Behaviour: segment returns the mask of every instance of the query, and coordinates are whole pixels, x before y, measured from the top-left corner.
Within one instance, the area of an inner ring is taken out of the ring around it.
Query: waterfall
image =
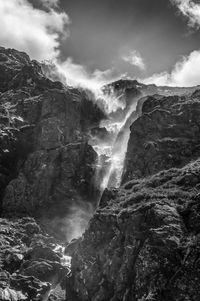
[[[113,187],[117,188],[120,186],[124,163],[130,132],[130,126],[137,117],[136,107],[137,105],[138,95],[133,96],[131,101],[127,102],[124,92],[116,94],[112,88],[109,92],[102,90],[101,94],[96,93],[96,101],[99,106],[100,101],[107,117],[105,120],[102,120],[99,126],[99,130],[91,136],[90,142],[94,149],[98,155],[98,160],[96,170],[96,181],[100,188],[101,194],[103,193],[104,189]]]
[[[90,131],[90,136],[89,143],[97,153],[97,159],[95,177],[95,184],[99,193],[96,194],[93,204],[84,200],[81,200],[70,207],[67,215],[58,221],[66,231],[66,240],[70,241],[79,237],[83,234],[87,226],[97,207],[103,193],[106,188],[117,188],[120,186],[128,143],[130,135],[130,126],[138,116],[137,107],[138,99],[142,97],[142,93],[140,87],[131,82],[129,96],[126,92],[127,87],[119,88],[115,89],[112,84],[105,87],[98,87],[84,90],[90,100],[94,102],[104,113],[105,117],[98,126],[94,126]]]

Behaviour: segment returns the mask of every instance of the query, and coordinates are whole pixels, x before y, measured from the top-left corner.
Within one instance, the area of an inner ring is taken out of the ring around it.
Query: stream
[[[141,95],[137,95],[127,102],[124,91],[120,91],[117,95],[113,88],[108,91],[99,93],[96,100],[97,104],[100,102],[108,119],[106,119],[101,121],[99,128],[91,137],[90,142],[97,154],[98,158],[96,169],[96,181],[100,188],[101,195],[106,188],[117,188],[120,186],[128,143],[130,135],[130,126],[138,118],[137,107],[137,102]]]

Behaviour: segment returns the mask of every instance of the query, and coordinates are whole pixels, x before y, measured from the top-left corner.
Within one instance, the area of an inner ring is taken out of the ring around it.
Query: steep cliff
[[[138,118],[131,127],[131,131],[125,164],[123,179],[124,182],[130,179],[151,175],[159,171],[173,167],[181,167],[192,160],[197,159],[200,155],[199,144],[200,146],[199,127],[199,121],[200,103],[198,93],[193,93],[190,97],[184,96],[180,97],[176,96],[166,97],[160,96],[154,97],[148,97],[143,104],[141,117]]]
[[[199,285],[200,270],[199,257],[200,244],[199,235],[200,231],[199,224],[200,169],[199,152],[199,130],[200,122],[199,113],[200,95],[198,91],[188,96],[151,96],[144,99],[141,116],[132,124],[126,157],[123,179],[123,185],[117,189],[105,190],[100,202],[99,207],[91,220],[88,228],[81,239],[66,248],[66,254],[72,255],[73,291],[81,300],[100,301],[133,301],[155,300],[162,301],[200,300]]]
[[[173,88],[142,84],[134,80],[120,80],[103,87],[101,96],[96,100],[90,91],[69,87],[57,81],[51,80],[44,65],[30,59],[27,54],[11,49],[7,49],[0,47],[0,204],[1,208],[0,231],[0,299],[5,301],[34,300],[65,300],[65,287],[68,300],[83,301],[138,301],[151,300],[164,301],[199,300],[199,279],[200,275],[199,256],[200,245],[199,236],[199,199],[200,193],[199,130],[200,88]],[[71,242],[66,248],[66,254],[72,257],[72,270],[70,275],[68,258],[63,255],[63,244],[80,234],[87,228],[82,237]],[[97,152],[98,147],[112,147],[111,157]],[[98,205],[100,193],[100,179],[105,178],[103,189],[107,186]],[[117,183],[118,188],[110,188]],[[87,222],[91,218],[88,228]]]
[[[90,129],[98,125],[104,114],[88,97],[85,91],[65,86],[59,82],[54,82],[48,79],[43,72],[40,64],[35,61],[31,61],[27,54],[11,49],[5,49],[1,47],[0,52],[0,204],[1,212],[0,227],[0,299],[5,301],[16,300],[47,300],[52,290],[59,284],[63,284],[49,300],[65,300],[65,284],[64,279],[69,272],[68,265],[63,257],[62,247],[58,248],[58,245],[83,231],[86,223],[96,204],[98,190],[94,183],[95,167],[97,154],[88,143]],[[78,215],[74,214],[74,210],[79,211]],[[78,228],[73,223],[78,223]],[[36,217],[37,223],[32,217]]]
[[[88,133],[90,128],[97,125],[104,115],[98,107],[88,100],[86,93],[77,89],[64,87],[60,82],[53,82],[44,76],[39,63],[30,60],[26,54],[13,50],[0,48],[1,58],[1,92],[0,96],[1,108],[1,189],[3,214],[7,216],[30,214],[36,216],[47,215],[65,214],[72,204],[79,203],[84,197],[88,201],[94,201],[95,189],[93,183],[95,168],[96,153],[88,143]]]

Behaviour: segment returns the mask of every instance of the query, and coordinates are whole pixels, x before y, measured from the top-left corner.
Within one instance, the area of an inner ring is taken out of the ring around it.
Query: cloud
[[[182,14],[184,16],[188,19],[188,24],[190,27],[194,27],[198,29],[200,28],[200,3],[197,2],[197,0],[196,1],[188,0],[171,0],[172,3],[177,6],[179,10]]]
[[[177,62],[171,72],[171,73],[164,72],[157,74],[155,74],[148,78],[143,80],[142,81],[147,84],[153,83],[157,85],[181,86],[182,86],[186,87],[200,85],[200,49],[199,51],[195,51],[191,52],[188,56],[183,57],[179,62]]]
[[[19,50],[27,52],[32,57],[30,58],[39,60],[50,59],[55,59],[59,54],[59,48],[60,44],[59,40],[61,35],[64,34],[66,26],[69,22],[69,19],[66,13],[57,12],[52,7],[47,11],[35,8],[26,0],[0,0],[0,17],[2,30],[0,32],[0,46],[15,48]],[[46,3],[54,2],[58,1],[45,0]]]
[[[52,8],[56,9],[54,8],[59,8],[59,6],[60,0],[27,0],[31,3],[37,7],[49,9]]]
[[[130,54],[124,55],[122,56],[122,60],[123,60],[128,63],[132,65],[137,67],[142,70],[145,70],[146,67],[142,57],[141,58],[141,54],[137,51],[135,50],[130,52],[128,53]]]
[[[40,0],[41,4],[45,5],[47,7],[58,7],[60,0]]]
[[[32,59],[43,60],[51,60],[57,66],[51,69],[53,77],[57,76],[62,82],[66,81],[68,85],[81,86],[87,88],[95,89],[108,82],[117,78],[116,70],[108,70],[102,71],[97,69],[92,72],[85,67],[74,62],[72,58],[67,58],[63,63],[59,59],[61,38],[67,31],[66,25],[69,25],[69,19],[66,13],[57,11],[56,9],[60,0],[0,0],[0,12],[1,26],[4,30],[0,30],[0,45],[17,49],[28,53]],[[45,6],[48,9],[44,9]]]
[[[71,57],[69,57],[63,62],[57,61],[56,66],[57,66],[57,70],[60,75],[62,82],[64,77],[66,83],[69,85],[77,87],[80,86],[84,88],[87,88],[94,91],[99,89],[105,84],[112,81],[116,80],[120,77],[119,76],[118,72],[114,69],[108,69],[103,71],[98,69],[97,69],[92,72],[89,69],[82,65],[75,63]]]

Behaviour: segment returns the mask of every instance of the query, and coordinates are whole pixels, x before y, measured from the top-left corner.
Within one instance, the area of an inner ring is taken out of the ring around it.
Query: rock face
[[[59,241],[46,234],[34,220],[25,216],[34,216],[43,227],[59,239],[66,240],[70,238],[71,232],[70,224],[71,220],[66,224],[66,220],[75,208],[95,208],[98,191],[94,183],[96,153],[88,143],[90,130],[98,125],[104,114],[93,102],[88,99],[86,92],[64,86],[59,82],[52,81],[45,76],[40,64],[35,61],[31,61],[27,54],[11,49],[0,48],[0,214],[2,218],[0,222],[0,300],[10,301],[33,300],[53,300],[65,300],[65,279],[69,271],[62,257],[62,252],[55,249]],[[55,290],[49,297],[51,289]]]
[[[39,300],[45,300],[50,294],[50,290],[56,286],[60,282],[64,284],[66,275],[69,273],[69,268],[62,263],[62,258],[63,254],[58,250],[56,252],[56,240],[43,232],[33,218],[23,218],[15,220],[0,219],[1,228],[0,233],[0,300],[4,301]]]
[[[89,301],[134,301],[142,301],[146,300],[157,301],[163,301],[200,300],[199,286],[200,272],[199,256],[200,246],[199,208],[200,186],[199,131],[200,120],[199,115],[200,102],[199,93],[196,92],[189,96],[150,96],[144,102],[141,116],[131,125],[131,136],[129,140],[122,186],[118,189],[105,190],[97,210],[89,225],[82,239],[67,248],[66,253],[72,255],[72,271],[73,275],[72,288],[80,300]]]
[[[94,202],[95,190],[93,180],[95,170],[96,154],[88,142],[88,133],[90,128],[97,126],[104,115],[96,105],[89,101],[85,92],[65,87],[59,82],[53,82],[44,76],[40,64],[35,61],[31,61],[27,55],[16,50],[0,48],[1,88],[0,100],[1,120],[1,129],[0,142],[1,152],[0,156],[1,172],[1,203],[4,216],[23,215],[42,216],[45,210],[45,215],[65,215],[70,205],[85,199],[89,202]]]
[[[0,207],[1,211],[0,228],[0,300],[7,301],[34,300],[65,300],[65,286],[68,300],[83,301],[167,301],[200,300],[200,264],[199,260],[200,244],[200,207],[200,155],[199,151],[200,139],[199,131],[200,125],[200,93],[198,88],[174,88],[145,85],[129,80],[121,80],[104,87],[106,93],[114,93],[127,106],[124,111],[120,109],[108,116],[122,122],[125,113],[127,118],[123,128],[115,140],[117,149],[122,142],[121,138],[136,117],[140,116],[132,125],[123,174],[123,184],[117,189],[106,189],[84,235],[77,240],[73,240],[66,248],[66,254],[72,257],[72,274],[69,278],[69,270],[59,239],[66,240],[72,237],[70,228],[72,224],[76,233],[81,234],[77,224],[84,229],[86,225],[80,221],[81,215],[86,213],[88,221],[96,206],[99,194],[95,181],[97,155],[89,142],[90,134],[96,136],[102,141],[110,139],[108,131],[104,128],[99,127],[100,121],[106,117],[97,101],[98,106],[91,101],[88,91],[66,87],[60,82],[51,80],[44,73],[44,66],[30,59],[26,54],[12,49],[5,49],[0,47]],[[133,98],[138,100],[136,112],[127,115],[133,104]],[[66,223],[69,214],[71,218]]]
[[[198,158],[200,154],[199,147],[200,140],[199,135],[199,121],[200,101],[198,96],[194,93],[189,97],[184,96],[182,97],[175,96],[167,97],[148,97],[143,104],[142,114],[132,126],[127,153],[123,181],[126,181],[130,179],[151,175],[159,171],[173,167],[181,167],[192,160]]]

